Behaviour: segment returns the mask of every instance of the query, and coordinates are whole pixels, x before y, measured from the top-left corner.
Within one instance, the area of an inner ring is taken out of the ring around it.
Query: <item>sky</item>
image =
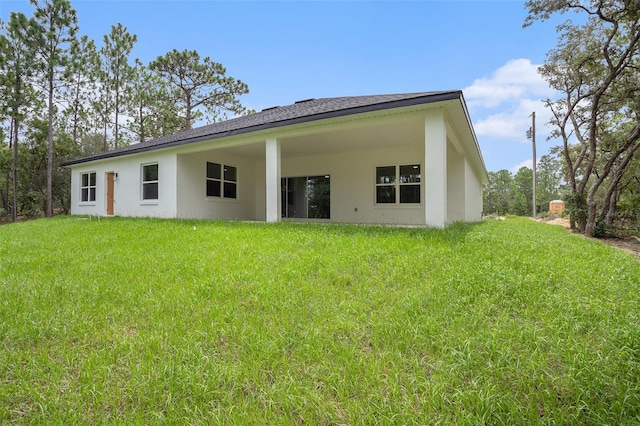
[[[78,15],[80,33],[94,39],[99,48],[112,25],[121,23],[139,39],[130,56],[146,63],[171,50],[195,50],[226,67],[228,75],[248,84],[250,93],[239,98],[244,106],[259,111],[270,106],[287,105],[301,99],[462,89],[488,172],[508,169],[514,174],[521,166],[532,166],[532,146],[525,133],[532,125],[531,113],[536,112],[536,143],[538,159],[560,142],[547,139],[552,128],[547,124],[551,115],[542,101],[556,95],[536,71],[557,43],[555,26],[568,17],[559,17],[522,29],[526,13],[523,0],[510,0],[322,1],[122,0],[70,0]],[[6,22],[11,11],[20,11],[30,16],[34,8],[25,0],[0,0],[0,19]]]

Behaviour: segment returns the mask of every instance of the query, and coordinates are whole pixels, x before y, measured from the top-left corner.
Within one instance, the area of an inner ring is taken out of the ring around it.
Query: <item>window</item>
[[[237,168],[233,166],[216,163],[206,162],[206,197],[217,197],[235,199],[237,198]]]
[[[396,203],[396,166],[384,166],[376,168],[376,203]]]
[[[158,163],[152,164],[142,165],[142,200],[158,200]]]
[[[95,202],[96,196],[96,172],[90,172],[86,173],[81,173],[81,202]]]
[[[407,203],[416,204],[420,204],[420,184],[421,178],[420,169],[420,165],[399,165],[399,173],[400,203],[403,204]]]
[[[420,189],[421,175],[419,163],[414,165],[384,166],[376,167],[376,204],[420,204]]]

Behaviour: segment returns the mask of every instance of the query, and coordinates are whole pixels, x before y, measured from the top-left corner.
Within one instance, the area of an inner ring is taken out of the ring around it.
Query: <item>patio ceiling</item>
[[[391,122],[387,122],[382,124],[373,122],[355,127],[344,127],[337,129],[331,126],[318,126],[317,131],[298,136],[286,136],[279,138],[281,142],[281,152],[282,158],[288,158],[345,152],[379,149],[424,142],[424,121],[417,118],[404,118]],[[263,141],[254,143],[224,148],[220,149],[233,154],[257,159],[264,158],[265,147]]]

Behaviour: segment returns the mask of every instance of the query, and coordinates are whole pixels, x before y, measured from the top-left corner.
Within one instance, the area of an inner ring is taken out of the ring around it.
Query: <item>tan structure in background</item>
[[[559,214],[565,211],[565,205],[564,201],[560,200],[552,200],[549,204],[549,212],[552,214]]]

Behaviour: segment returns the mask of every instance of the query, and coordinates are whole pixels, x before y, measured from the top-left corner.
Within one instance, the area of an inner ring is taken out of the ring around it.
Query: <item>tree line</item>
[[[483,211],[485,215],[506,215],[531,216],[533,212],[533,169],[526,167],[522,167],[514,174],[505,169],[488,173],[489,183],[484,187],[483,196]],[[548,211],[548,203],[553,200],[562,199],[566,192],[566,186],[562,172],[561,161],[555,154],[551,153],[541,157],[536,168],[536,211],[543,213]]]
[[[232,115],[249,113],[237,98],[248,92],[248,86],[243,82],[227,75],[225,67],[207,57],[201,58],[197,51],[174,49],[146,64],[130,56],[138,38],[120,23],[113,25],[99,43],[80,33],[76,11],[68,0],[29,0],[34,9],[30,17],[20,12],[11,12],[7,23],[0,21],[0,218],[8,216],[14,221],[20,216],[53,215],[54,211],[67,212],[70,204],[69,171],[59,167],[60,163],[73,158],[103,152],[191,128],[195,122],[215,122]]]
[[[543,78],[561,95],[546,100],[546,105],[552,112],[553,137],[562,141],[557,153],[562,157],[563,174],[568,187],[565,199],[570,213],[571,227],[589,236],[600,235],[617,220],[626,215],[635,218],[637,228],[640,207],[640,3],[636,0],[527,0],[525,7],[529,10],[524,27],[549,18],[553,15],[571,13],[572,20],[568,20],[557,27],[559,36],[557,46],[548,52],[546,60],[539,70]]]
[[[549,155],[541,158],[536,200],[538,211],[545,211],[548,202],[555,198],[564,200],[568,210],[571,227],[589,236],[603,236],[620,226],[640,230],[640,3],[636,0],[527,0],[528,15],[524,23],[525,28],[556,14],[563,15],[571,12],[572,19],[558,25],[558,45],[549,51],[539,73],[559,95],[544,101],[552,113],[552,139],[561,141],[561,145],[553,148]],[[490,214],[532,214],[532,171],[523,167],[513,177],[507,169],[489,174],[489,181],[484,194],[484,212]]]

